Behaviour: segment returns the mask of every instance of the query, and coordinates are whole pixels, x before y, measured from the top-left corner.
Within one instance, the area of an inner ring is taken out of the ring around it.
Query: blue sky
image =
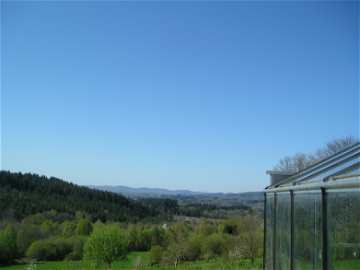
[[[302,151],[308,154],[333,139],[352,135],[359,138],[359,2],[72,2],[11,2],[1,1],[1,169],[56,177],[81,185],[104,185],[177,189],[210,192],[232,192],[261,191],[270,183],[265,171],[274,168],[280,158]]]

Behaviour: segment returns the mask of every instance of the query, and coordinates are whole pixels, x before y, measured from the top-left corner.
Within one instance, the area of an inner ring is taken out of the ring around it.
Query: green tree
[[[152,246],[148,254],[148,259],[150,260],[151,264],[155,264],[160,262],[161,260],[162,255],[163,251],[161,247],[157,245],[156,246]]]
[[[151,246],[152,240],[151,230],[149,229],[144,229],[140,234],[140,247],[141,251],[149,251]]]
[[[58,213],[55,209],[51,209],[51,211],[50,211],[53,217],[56,217]]]
[[[90,223],[87,219],[82,218],[78,223],[76,229],[76,235],[81,235],[85,236],[89,235],[92,231],[93,228],[92,227]]]
[[[152,246],[159,245],[159,246],[162,245],[164,239],[165,231],[161,226],[153,225],[150,230],[151,232],[152,242]]]
[[[62,223],[62,237],[66,238],[71,236],[74,235],[77,227],[76,223],[74,221],[70,222],[68,221],[66,221]]]
[[[239,228],[239,237],[241,245],[240,248],[243,254],[251,259],[253,265],[255,258],[259,255],[259,251],[263,244],[263,234],[262,223],[261,219],[254,214],[252,214],[247,216],[242,219]]]
[[[221,233],[226,233],[230,234],[235,235],[238,233],[239,220],[235,219],[227,219],[229,220],[225,220],[221,221],[221,222],[218,228],[218,232]]]
[[[44,215],[45,214],[39,213],[36,214],[31,217],[31,223],[37,225],[42,225],[46,219]]]
[[[93,225],[93,229],[94,231],[103,227],[104,225],[100,219],[98,219]]]
[[[16,234],[14,227],[12,223],[8,223],[7,227],[6,228],[2,233],[1,231],[0,240],[0,250],[1,256],[0,260],[2,263],[6,263],[11,262],[15,259],[17,255]]]
[[[129,242],[123,230],[120,226],[114,225],[107,225],[99,228],[93,231],[87,239],[84,244],[84,259],[92,261],[93,266],[99,266],[101,262],[106,262],[110,269],[112,261],[122,260],[126,260],[128,252],[128,246]]]
[[[54,222],[53,220],[49,219],[48,219],[44,221],[44,222],[41,226],[42,228],[48,236],[51,236],[58,233],[57,231],[58,227],[58,222]]]
[[[129,249],[132,251],[137,251],[139,239],[138,238],[136,227],[134,224],[130,224],[127,229],[127,237],[129,241]]]
[[[187,242],[188,232],[185,223],[177,223],[172,226],[166,229],[164,243],[166,251],[164,252],[163,257],[167,262],[173,262],[176,268],[179,261],[185,259],[189,249],[188,240]]]
[[[210,225],[208,223],[206,219],[202,220],[201,224],[195,227],[195,235],[197,235],[201,234],[205,236],[213,234],[212,233],[212,229]]]
[[[41,226],[32,224],[22,224],[21,228],[18,232],[17,239],[17,245],[21,256],[24,256],[27,250],[34,241],[45,238],[45,234],[44,233],[42,229],[41,231]]]
[[[78,210],[75,214],[75,222],[79,222],[83,217],[83,214],[79,211]]]
[[[185,259],[189,261],[196,261],[201,255],[201,251],[202,241],[203,235],[199,235],[191,238],[186,239],[188,248],[186,253],[185,255]]]

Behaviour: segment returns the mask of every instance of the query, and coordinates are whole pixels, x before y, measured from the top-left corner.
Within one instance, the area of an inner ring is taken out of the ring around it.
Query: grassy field
[[[130,252],[128,258],[130,259],[127,261],[117,261],[112,264],[112,269],[152,269],[156,270],[175,269],[180,270],[184,269],[188,270],[193,269],[262,269],[262,259],[256,260],[254,266],[251,265],[250,260],[246,260],[226,261],[219,260],[207,262],[203,261],[195,262],[188,262],[180,264],[176,267],[173,265],[162,266],[158,265],[152,265],[152,266],[148,264],[147,253],[149,252]],[[15,269],[13,270],[19,269],[44,270],[46,269],[55,270],[86,269],[91,269],[91,265],[90,262],[84,261],[60,261],[56,262],[37,262],[32,265],[36,267],[31,268],[26,264],[14,265],[1,268],[6,270]],[[138,257],[140,257],[139,263],[140,264],[135,263]],[[107,269],[105,264],[103,269]]]
[[[172,269],[181,270],[204,269],[244,269],[253,269],[251,270],[263,269],[262,258],[256,260],[253,266],[251,265],[250,260],[246,260],[224,261],[220,260],[207,262],[203,261],[193,262],[188,262],[180,264],[176,268],[172,265],[163,266],[157,265],[148,265],[147,252],[131,252],[129,255],[129,260],[125,262],[123,261],[114,262],[112,265],[112,269],[136,269],[143,270],[147,269],[158,270]],[[82,261],[60,261],[58,262],[37,262],[33,265],[37,268],[29,268],[29,265],[24,264],[1,267],[1,269],[15,269],[28,269],[37,270],[48,269],[52,270],[91,269],[90,262]],[[352,270],[359,269],[359,260],[351,260],[347,261],[341,261],[333,262],[332,268],[339,270]],[[141,261],[137,268],[135,262],[137,257],[141,257]],[[299,267],[299,269],[310,269],[308,268]],[[103,269],[106,269],[105,264]]]

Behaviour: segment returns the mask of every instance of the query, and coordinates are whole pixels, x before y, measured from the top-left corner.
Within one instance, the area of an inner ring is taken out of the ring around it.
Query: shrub
[[[71,247],[72,252],[77,252],[79,255],[81,259],[83,255],[83,249],[84,243],[86,239],[86,237],[82,236],[74,236],[70,238],[67,238],[66,241],[68,242]]]
[[[55,260],[63,260],[67,254],[69,254],[72,250],[72,246],[66,240],[62,238],[54,237],[54,238],[49,238],[49,242],[50,241],[53,239],[53,243],[54,243],[56,249],[56,253]]]
[[[75,251],[73,252],[72,252],[66,255],[65,258],[66,261],[74,261],[81,260],[82,258],[82,257],[79,252]]]
[[[50,260],[48,261],[57,260],[63,260],[67,254],[71,252],[71,245],[64,239],[57,237],[53,237],[48,239],[43,240],[39,240],[32,243],[26,253],[26,257],[29,259],[44,260]]]
[[[210,257],[219,256],[221,255],[222,247],[222,246],[225,242],[224,237],[223,239],[222,235],[216,234],[212,235],[211,235],[204,238],[202,245],[201,251],[204,253],[209,255]]]
[[[56,249],[55,245],[45,240],[39,240],[32,243],[29,248],[26,252],[26,256],[28,259],[41,260],[50,260],[54,258],[56,253]]]
[[[201,237],[195,237],[193,238],[185,240],[187,241],[187,251],[184,256],[186,260],[190,261],[194,261],[198,259],[200,257],[201,253]]]
[[[148,254],[148,259],[150,260],[151,264],[155,264],[160,262],[161,260],[162,255],[163,251],[161,247],[159,246],[152,246]]]

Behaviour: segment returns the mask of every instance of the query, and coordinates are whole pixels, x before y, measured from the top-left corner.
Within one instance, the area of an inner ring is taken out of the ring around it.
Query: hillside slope
[[[32,214],[39,213],[53,209],[59,212],[73,214],[77,211],[83,211],[90,215],[93,222],[100,218],[104,223],[108,220],[123,222],[127,221],[131,222],[144,221],[150,221],[161,218],[168,218],[163,216],[161,217],[159,212],[153,208],[148,207],[139,202],[126,198],[122,195],[106,191],[102,191],[80,186],[52,177],[48,178],[34,174],[30,174],[14,173],[2,170],[0,173],[0,213],[1,217],[11,214],[13,218],[20,220],[25,216]]]

